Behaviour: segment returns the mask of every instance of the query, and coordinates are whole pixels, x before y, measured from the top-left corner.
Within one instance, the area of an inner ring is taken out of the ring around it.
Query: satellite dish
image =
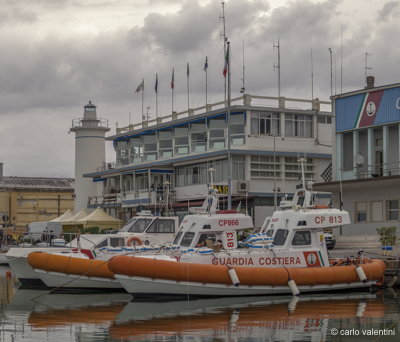
[[[354,161],[357,166],[359,166],[363,165],[364,161],[364,157],[360,154],[356,154],[354,157]]]

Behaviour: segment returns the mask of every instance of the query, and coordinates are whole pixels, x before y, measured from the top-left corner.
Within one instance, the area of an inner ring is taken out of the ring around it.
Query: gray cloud
[[[208,56],[208,101],[220,101],[223,97],[223,43],[220,36],[222,26],[219,18],[221,7],[219,2],[149,0],[144,2],[126,1],[83,1],[73,0],[57,1],[47,0],[35,1],[21,0],[0,5],[0,17],[4,19],[0,29],[0,42],[3,48],[0,57],[0,113],[1,127],[0,156],[7,163],[6,174],[30,175],[34,174],[72,176],[73,140],[67,133],[71,118],[81,116],[83,105],[90,99],[98,106],[99,116],[111,119],[113,128],[116,121],[122,126],[128,124],[129,111],[134,122],[141,119],[141,95],[133,92],[141,80],[145,79],[145,112],[148,106],[150,115],[155,117],[155,98],[154,89],[155,73],[159,73],[159,113],[165,115],[171,112],[171,70],[175,67],[175,110],[179,111],[187,109],[186,62],[190,62],[190,107],[196,107],[205,104],[205,74],[203,70],[205,56]],[[398,2],[375,0],[376,10],[370,17],[373,24],[346,11],[346,1],[294,1],[273,9],[266,0],[231,0],[226,3],[226,21],[227,35],[231,41],[232,87],[233,96],[237,96],[242,85],[242,41],[245,45],[246,92],[259,95],[277,95],[276,50],[271,46],[280,34],[282,95],[289,97],[311,97],[311,47],[313,51],[314,79],[314,96],[328,100],[330,93],[330,63],[328,47],[333,49],[335,90],[340,91],[340,66],[343,62],[343,92],[364,87],[364,56],[366,51],[372,54],[369,60],[378,84],[399,82],[398,58],[400,51],[398,44],[388,44],[389,39],[400,36],[398,21],[400,13]],[[100,9],[107,19],[115,18],[115,26],[100,25],[91,30],[78,15],[94,20],[97,14]],[[144,15],[143,22],[132,22],[140,8]],[[341,26],[343,34],[343,61],[340,57],[341,42],[340,37]],[[29,161],[31,168],[22,167],[21,160]],[[82,24],[82,31],[76,27],[71,24]],[[49,160],[57,160],[56,165],[49,165]],[[76,13],[75,21],[68,21]],[[56,3],[63,9],[57,10]]]

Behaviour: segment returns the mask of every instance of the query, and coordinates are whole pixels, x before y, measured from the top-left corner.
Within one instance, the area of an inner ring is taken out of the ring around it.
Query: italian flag
[[[223,76],[226,77],[228,71],[229,63],[229,46],[228,44],[228,48],[226,52],[225,58],[225,62],[223,72]]]

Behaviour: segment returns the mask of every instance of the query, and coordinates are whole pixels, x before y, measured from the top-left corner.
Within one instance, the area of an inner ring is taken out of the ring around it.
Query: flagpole
[[[156,82],[155,86],[156,98],[156,118],[158,124],[158,73],[156,73]]]
[[[206,109],[207,111],[208,100],[208,96],[207,98],[208,92],[207,94],[208,90],[207,87],[208,89],[208,58],[206,55],[206,60],[204,70],[205,68],[206,76]]]
[[[189,90],[189,63],[187,63],[187,96],[188,112],[189,112],[190,105],[189,104],[190,100],[189,102],[189,95],[190,97]]]
[[[142,98],[142,124],[144,121],[144,78],[142,81],[142,92],[141,96],[142,94],[141,100]]]
[[[174,69],[173,67],[172,76],[171,84],[172,96],[172,116],[174,112]]]

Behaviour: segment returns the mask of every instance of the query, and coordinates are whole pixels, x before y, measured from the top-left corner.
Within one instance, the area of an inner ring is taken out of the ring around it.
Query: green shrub
[[[397,227],[395,226],[391,226],[389,227],[385,227],[377,228],[377,231],[380,236],[380,238],[379,240],[383,246],[395,245],[397,240],[396,233]]]

